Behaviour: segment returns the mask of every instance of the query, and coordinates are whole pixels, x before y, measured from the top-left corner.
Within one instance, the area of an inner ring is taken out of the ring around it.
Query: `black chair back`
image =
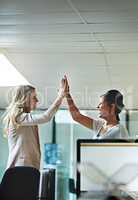
[[[39,184],[40,174],[39,170],[36,169],[31,167],[26,167],[22,166],[24,167],[19,167],[9,168],[5,173],[2,179],[2,181],[0,187],[0,195],[1,199],[0,200],[37,200],[39,188]]]

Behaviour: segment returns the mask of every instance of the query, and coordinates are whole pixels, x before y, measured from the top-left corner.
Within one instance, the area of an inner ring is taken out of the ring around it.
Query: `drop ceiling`
[[[78,106],[82,108],[94,108],[98,102],[98,96],[109,89],[115,88],[120,90],[124,95],[125,103],[127,108],[138,108],[138,94],[137,89],[138,81],[137,77],[138,73],[138,1],[136,0],[60,0],[0,0],[0,53],[4,53],[20,73],[22,73],[27,80],[37,87],[40,98],[39,108],[47,108],[56,96],[59,81],[65,72],[68,75],[72,94]],[[3,108],[8,104],[9,100],[6,95],[10,88],[0,88],[0,107]],[[62,107],[66,107],[65,101]]]

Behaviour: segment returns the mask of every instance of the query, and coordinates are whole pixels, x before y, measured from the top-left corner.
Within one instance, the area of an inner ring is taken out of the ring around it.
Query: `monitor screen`
[[[137,190],[138,180],[138,179],[135,178],[138,176],[138,143],[136,142],[121,140],[86,140],[81,139],[77,141],[77,162],[80,163],[78,166],[79,171],[77,171],[77,192],[79,196],[81,192],[100,190],[102,190],[102,186],[106,183],[110,181],[110,182],[121,183],[128,185],[129,185],[130,190]]]

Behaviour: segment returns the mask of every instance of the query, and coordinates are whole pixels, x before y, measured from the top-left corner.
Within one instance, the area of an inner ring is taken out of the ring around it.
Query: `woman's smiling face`
[[[35,90],[31,93],[30,98],[30,110],[32,110],[36,109],[38,100],[37,95]]]
[[[97,107],[99,111],[99,117],[105,119],[105,120],[109,118],[111,114],[112,115],[115,114],[115,105],[113,104],[109,105],[105,99],[103,95],[102,97],[100,97],[99,105]]]

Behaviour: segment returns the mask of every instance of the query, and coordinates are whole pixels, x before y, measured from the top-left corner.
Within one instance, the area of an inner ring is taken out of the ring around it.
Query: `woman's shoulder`
[[[125,126],[124,125],[119,123],[120,124],[118,124],[113,128],[111,132],[113,132],[110,134],[116,138],[121,139],[122,138],[123,139],[127,138],[125,139],[129,138],[129,135],[127,130]]]
[[[17,118],[17,122],[21,122],[25,120],[26,119],[31,117],[31,113],[24,113],[20,114]]]
[[[120,132],[124,135],[128,137],[129,137],[128,131],[126,127],[127,126],[122,125],[124,124],[119,124]]]
[[[94,130],[98,130],[105,124],[105,120],[101,119],[93,119],[93,128]]]

